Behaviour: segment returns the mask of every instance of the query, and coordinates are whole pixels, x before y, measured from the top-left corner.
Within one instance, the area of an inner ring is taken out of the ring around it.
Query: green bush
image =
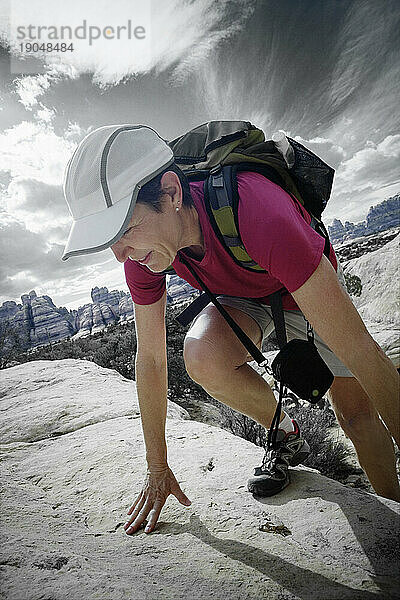
[[[9,364],[18,359],[18,356],[28,348],[30,343],[29,336],[27,332],[17,328],[7,319],[5,319],[0,321],[0,369],[6,368]]]
[[[60,360],[69,358],[89,360],[105,368],[113,368],[129,379],[134,379],[134,364],[133,360],[136,349],[136,336],[133,322],[125,325],[110,325],[107,329],[88,336],[73,340],[69,339],[40,347],[18,355],[17,360],[21,363],[34,360]]]
[[[347,290],[349,294],[350,295],[357,296],[361,296],[362,290],[362,286],[361,279],[356,275],[352,275],[344,273],[345,279]]]
[[[353,472],[352,467],[346,462],[349,452],[342,442],[334,442],[329,439],[329,429],[336,424],[336,419],[332,409],[326,406],[322,409],[310,404],[300,405],[293,405],[292,402],[287,410],[291,417],[297,420],[301,428],[302,433],[309,443],[311,452],[307,460],[306,465],[319,470],[324,475],[334,479],[341,480]]]

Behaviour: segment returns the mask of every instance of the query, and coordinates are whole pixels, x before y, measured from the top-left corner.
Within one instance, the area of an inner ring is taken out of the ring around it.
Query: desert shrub
[[[288,411],[291,417],[297,420],[301,428],[302,433],[309,443],[311,451],[306,463],[308,466],[319,470],[322,474],[332,478],[340,480],[352,472],[351,466],[347,463],[346,459],[349,453],[343,443],[330,440],[328,436],[329,429],[336,424],[336,419],[332,409],[327,406],[322,409],[307,403],[307,404],[290,405]]]
[[[11,363],[17,359],[18,355],[29,347],[29,338],[28,334],[19,328],[15,327],[8,319],[0,320],[0,369],[4,369]]]
[[[350,295],[357,296],[361,296],[362,290],[362,286],[361,279],[356,275],[352,275],[344,273],[345,279],[347,290],[349,294]]]
[[[226,429],[230,430],[233,434],[249,441],[258,446],[265,447],[267,439],[265,428],[260,425],[252,419],[241,413],[232,409],[225,405],[221,405],[222,421],[222,426]]]
[[[106,329],[88,336],[73,340],[67,339],[56,343],[45,345],[18,355],[17,360],[21,363],[33,360],[60,360],[69,358],[89,360],[106,368],[113,368],[129,379],[134,379],[134,364],[133,359],[136,348],[136,336],[133,322],[125,325],[116,325],[110,326]]]

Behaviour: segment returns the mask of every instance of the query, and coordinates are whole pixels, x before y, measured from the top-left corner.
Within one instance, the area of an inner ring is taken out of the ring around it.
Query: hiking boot
[[[296,421],[292,420],[295,430],[288,433],[283,430],[279,429],[277,433],[276,442],[276,448],[268,447],[267,446],[261,467],[255,467],[254,476],[248,480],[248,490],[252,493],[258,496],[263,497],[273,496],[281,491],[290,483],[289,470],[289,466],[296,466],[303,462],[308,456],[310,452],[309,446],[306,440],[301,437],[299,427]],[[271,435],[271,430],[269,430],[268,437]]]

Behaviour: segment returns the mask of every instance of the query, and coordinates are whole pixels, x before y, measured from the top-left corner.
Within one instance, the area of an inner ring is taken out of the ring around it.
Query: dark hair
[[[137,203],[148,205],[153,211],[161,213],[162,211],[162,203],[161,199],[163,195],[161,185],[161,180],[164,173],[171,171],[177,174],[182,187],[183,195],[182,204],[185,206],[193,206],[193,201],[191,195],[188,181],[185,175],[179,167],[174,163],[173,163],[162,171],[162,172],[147,183],[140,189],[137,199]]]

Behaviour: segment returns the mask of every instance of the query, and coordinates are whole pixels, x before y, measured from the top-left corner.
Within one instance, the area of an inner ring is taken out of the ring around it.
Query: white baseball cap
[[[123,124],[103,126],[89,133],[80,143],[67,164],[64,176],[64,194],[73,222],[62,258],[66,260],[71,256],[93,253],[107,248],[118,241],[123,234],[131,218],[140,188],[174,162],[173,152],[166,142],[152,128],[142,125]]]

